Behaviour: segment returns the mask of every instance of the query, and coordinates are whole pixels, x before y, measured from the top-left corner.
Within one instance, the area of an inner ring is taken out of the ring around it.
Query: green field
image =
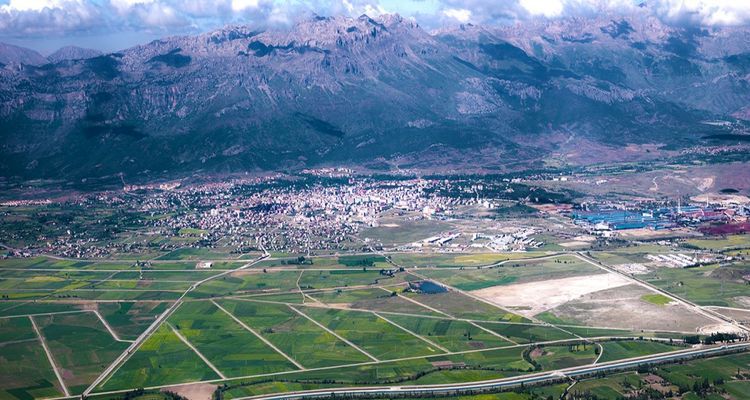
[[[570,339],[574,339],[575,337],[556,328],[548,326],[523,324],[487,323],[483,322],[480,325],[514,341],[521,343],[531,343],[547,341]]]
[[[394,277],[382,276],[378,270],[353,269],[351,270],[313,271],[304,271],[298,285],[304,289],[316,289],[357,286],[374,285],[378,284],[383,285],[398,283],[411,279],[410,275],[401,272]]]
[[[634,372],[628,372],[613,375],[609,377],[596,379],[585,380],[578,383],[574,389],[574,393],[590,393],[602,399],[618,399],[623,398],[630,388],[637,387],[644,384],[639,375]]]
[[[539,347],[529,353],[530,358],[544,370],[552,370],[573,367],[592,363],[596,358],[596,344],[577,344],[566,346],[549,346]]]
[[[159,257],[158,260],[201,260],[224,259],[238,258],[239,254],[232,254],[228,251],[219,251],[210,249],[187,247],[185,248],[178,249]]]
[[[127,343],[116,342],[97,317],[92,313],[82,313],[34,317],[48,345],[57,364],[62,370],[63,379],[72,394],[79,394],[127,347]]]
[[[660,353],[680,350],[684,348],[676,345],[670,345],[665,343],[649,341],[634,340],[632,341],[614,341],[602,343],[603,352],[599,362],[604,362],[643,356]]]
[[[353,255],[349,256],[342,256],[338,257],[338,263],[345,266],[350,267],[373,267],[377,264],[381,265],[387,262],[386,261],[385,257],[377,255]]]
[[[727,266],[710,265],[693,268],[663,268],[641,277],[650,283],[664,290],[702,305],[727,306],[744,308],[741,298],[750,297],[750,285],[741,278],[750,273],[750,265],[746,262],[740,262]]]
[[[668,304],[673,300],[668,297],[658,293],[656,294],[648,294],[641,296],[641,300],[645,301],[649,303],[657,305],[664,306]]]
[[[258,294],[242,296],[236,296],[236,298],[241,298],[252,301],[263,302],[272,302],[289,303],[302,304],[304,300],[302,292],[290,292],[292,293],[269,294]]]
[[[34,340],[10,345],[0,345],[0,399],[4,400],[9,399],[26,400],[35,398],[56,397],[63,396],[62,389],[59,385],[52,368],[39,341]]]
[[[230,382],[223,394],[226,399],[292,390],[296,390],[302,387],[299,382],[310,382],[303,388],[308,389],[346,385],[381,385],[397,383],[401,385],[461,382],[500,378],[518,375],[525,372],[533,371],[533,366],[522,358],[523,349],[515,348],[503,349],[454,355],[444,355],[352,367],[338,368],[334,370],[304,371],[274,378],[272,382],[260,378],[235,380]],[[452,363],[463,363],[462,367],[447,369],[437,367],[438,363]]]
[[[615,374],[602,378],[594,378],[581,381],[574,388],[575,393],[581,394],[588,393],[600,399],[615,400],[632,396],[635,390],[642,390],[649,386],[645,379],[646,377],[663,379],[661,386],[669,389],[675,394],[682,393],[681,399],[718,399],[745,400],[750,398],[750,394],[747,377],[750,373],[750,354],[744,353],[705,359],[693,360],[684,363],[652,367],[648,373],[625,372]],[[699,395],[693,391],[695,384],[708,385],[703,394]]]
[[[398,295],[396,290],[385,290],[378,288],[371,289],[339,290],[322,292],[306,293],[311,297],[321,302],[329,304],[348,304],[350,308],[356,309],[389,312],[394,312],[421,315],[434,315],[439,316],[440,314],[412,302]]]
[[[407,281],[421,279],[406,271],[391,277],[381,275],[378,268],[390,266],[381,255],[361,255],[294,257],[265,261],[257,266],[206,282],[190,293],[162,326],[101,386],[99,390],[120,390],[227,378],[226,399],[273,392],[353,385],[394,384],[436,384],[500,378],[591,363],[599,356],[598,344],[583,345],[577,337],[627,337],[635,340],[604,341],[601,362],[677,350],[679,346],[636,339],[640,336],[682,338],[682,333],[644,332],[592,327],[554,327],[574,324],[545,312],[538,316],[549,324],[532,323],[528,319],[453,289],[443,293],[423,294],[409,291]],[[23,316],[0,319],[0,361],[41,358],[39,371],[20,378],[24,366],[0,367],[10,383],[1,386],[9,398],[27,399],[61,394],[26,315],[78,311],[70,314],[39,315],[35,317],[72,393],[80,393],[129,344],[115,341],[91,310],[96,309],[122,339],[135,340],[161,313],[193,283],[241,265],[241,261],[218,263],[212,271],[195,270],[195,261],[166,261],[152,264],[152,268],[141,271],[128,262],[76,262],[34,258],[0,262],[0,294],[46,298],[35,302],[0,302],[0,315]],[[464,265],[465,269],[419,268],[417,274],[467,290],[600,272],[570,256],[528,261],[516,259],[530,254],[397,254],[401,262],[434,263],[441,267]],[[749,290],[739,280],[750,268],[740,261],[731,266],[657,270],[644,277],[694,299],[733,304]],[[658,305],[668,305],[668,296],[645,295],[641,300]],[[745,388],[742,382],[727,382],[726,393],[740,393]],[[484,269],[469,268],[512,258],[502,266]],[[538,393],[559,393],[559,388],[539,389]],[[642,255],[631,248],[621,255]],[[611,389],[601,385],[593,390],[604,393]],[[563,340],[563,344],[538,343]]]
[[[229,316],[209,302],[188,302],[181,305],[174,314],[170,316],[169,322],[213,364],[227,377],[261,374],[295,369],[294,365],[236,322]]]
[[[75,304],[56,302],[32,302],[34,301],[25,303],[20,302],[8,303],[0,303],[0,317],[19,315],[39,314],[46,313],[59,312],[80,311],[80,305]]]
[[[366,356],[329,333],[287,306],[281,305],[254,303],[245,301],[222,301],[218,303],[239,319],[262,335],[288,355],[307,368],[313,368],[356,363],[370,361]]]
[[[204,380],[219,378],[197,355],[174,334],[166,325],[162,325],[154,334],[150,336],[130,358],[101,386],[102,390],[117,390]]]
[[[716,250],[739,249],[750,248],[750,235],[746,234],[741,235],[732,235],[721,238],[711,239],[692,239],[684,241],[686,244],[703,249]]]
[[[406,316],[391,315],[386,318],[436,343],[451,351],[460,351],[478,349],[499,347],[513,345],[509,342],[489,333],[466,322],[453,320],[441,319],[406,317]]]
[[[15,318],[0,318],[0,343],[17,341],[29,339],[36,339],[36,335],[32,328],[31,321],[25,317],[19,317]]]
[[[281,292],[286,292],[297,289],[296,282],[300,275],[300,271],[281,271],[270,273],[264,273],[261,271],[254,270],[231,273],[229,276],[225,276],[207,282],[202,285],[195,291],[191,293],[191,297],[200,298],[207,298],[225,295],[235,295],[259,293],[268,291]]]
[[[303,308],[303,312],[320,323],[353,343],[380,360],[384,360],[437,354],[443,352],[438,349],[370,313],[329,309]]]
[[[116,303],[99,303],[97,307],[102,316],[123,339],[136,339],[156,318],[160,314],[166,310],[168,303],[141,302],[118,302]]]

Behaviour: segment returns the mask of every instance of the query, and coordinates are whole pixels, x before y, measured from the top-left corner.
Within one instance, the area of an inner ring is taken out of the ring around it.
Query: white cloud
[[[447,17],[452,18],[462,23],[465,23],[471,20],[472,13],[470,10],[461,8],[462,9],[456,8],[449,8],[442,11],[443,15]]]
[[[387,12],[383,7],[379,5],[367,4],[364,7],[364,11],[363,13],[368,15],[369,16],[376,16],[384,14],[388,13]]]
[[[233,11],[243,11],[250,8],[258,8],[259,4],[259,0],[232,0],[231,3],[231,7]]]
[[[261,25],[289,25],[303,15],[347,15],[356,17],[364,12],[373,17],[398,8],[407,18],[412,17],[429,28],[438,25],[471,22],[487,24],[532,18],[557,18],[575,15],[592,15],[598,12],[615,12],[635,9],[639,0],[0,0],[0,36],[24,37],[28,36],[63,35],[82,31],[112,33],[120,31],[138,31],[142,29],[167,34],[177,34],[212,29],[231,23],[241,23]],[[706,25],[750,25],[750,0],[648,0],[648,10],[665,21]]]
[[[16,12],[31,11],[38,12],[46,10],[62,9],[70,7],[74,7],[83,3],[83,1],[73,0],[10,0],[8,4],[1,5],[0,8],[3,12]]]
[[[519,3],[527,12],[533,16],[555,17],[561,15],[564,9],[564,5],[562,0],[520,0]]]
[[[662,0],[656,3],[656,11],[668,19],[679,20],[689,20],[706,25],[736,25],[750,23],[750,3],[746,0]]]

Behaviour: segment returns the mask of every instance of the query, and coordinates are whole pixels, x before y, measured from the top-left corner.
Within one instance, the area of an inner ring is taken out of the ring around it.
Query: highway
[[[634,358],[594,365],[575,367],[517,377],[476,382],[436,385],[401,386],[359,387],[323,389],[276,394],[242,397],[234,400],[262,399],[267,400],[281,400],[323,398],[327,398],[335,396],[384,396],[437,395],[457,395],[479,391],[487,391],[558,380],[562,378],[570,378],[578,376],[584,376],[600,372],[613,371],[636,367],[640,365],[670,362],[698,357],[703,357],[746,350],[750,347],[750,343],[740,343],[716,347],[684,350],[665,354]]]

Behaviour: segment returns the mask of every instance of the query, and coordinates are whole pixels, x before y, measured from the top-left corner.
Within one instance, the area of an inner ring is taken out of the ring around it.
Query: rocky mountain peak
[[[68,60],[76,60],[87,59],[99,56],[103,53],[99,51],[92,49],[84,48],[76,46],[66,46],[59,49],[47,57],[48,61],[55,63]]]
[[[37,52],[33,50],[5,43],[0,42],[0,63],[5,64],[41,65],[46,63],[47,59]]]

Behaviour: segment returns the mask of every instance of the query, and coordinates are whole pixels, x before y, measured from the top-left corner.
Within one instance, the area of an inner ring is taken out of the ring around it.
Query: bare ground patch
[[[733,319],[746,326],[750,326],[750,310],[742,310],[733,308],[717,307],[707,307],[714,311],[719,313],[725,316]]]
[[[537,314],[554,308],[579,298],[587,294],[630,284],[627,279],[616,274],[608,273],[598,274],[549,280],[502,286],[495,286],[471,292],[489,301],[509,309],[513,310],[526,317],[532,317]]]
[[[188,384],[177,386],[171,386],[168,390],[186,398],[190,400],[211,400],[213,394],[218,385],[202,383],[197,383],[195,384]]]
[[[690,332],[697,332],[704,326],[715,325],[716,321],[694,312],[679,303],[674,302],[664,305],[653,304],[641,299],[644,295],[653,294],[650,290],[636,284],[631,284],[587,294],[578,299],[565,303],[551,310],[554,315],[562,319],[578,321],[583,325],[608,327],[632,330],[660,330]]]

